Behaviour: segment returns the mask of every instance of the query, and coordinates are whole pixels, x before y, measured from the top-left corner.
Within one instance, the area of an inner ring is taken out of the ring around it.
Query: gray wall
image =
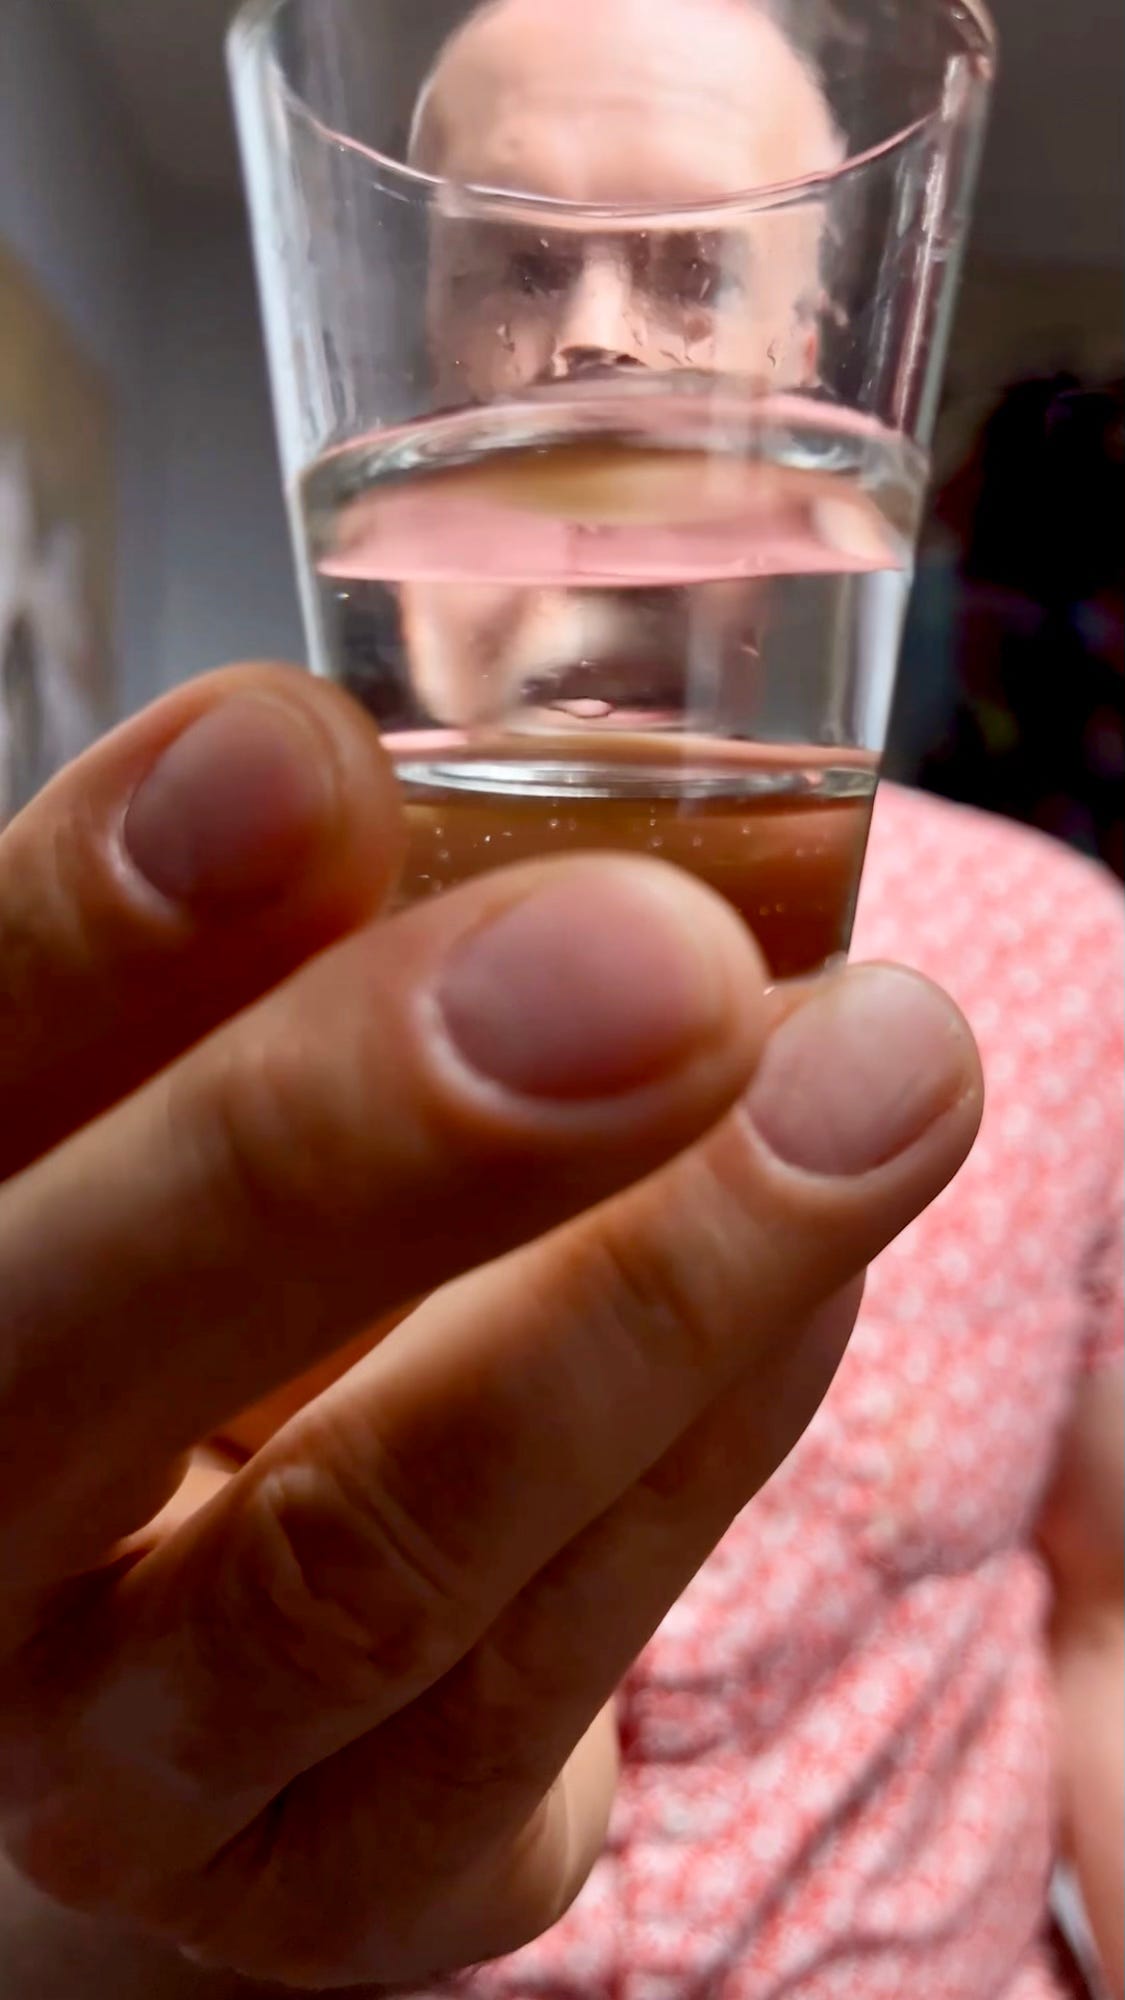
[[[156,580],[151,529],[155,470],[151,447],[149,223],[141,175],[129,151],[111,93],[90,84],[97,71],[85,41],[62,0],[0,0],[0,236],[34,273],[77,337],[109,378],[118,409],[118,486],[120,541],[117,642],[123,705],[130,705],[152,685],[155,642]]]
[[[94,59],[68,0],[0,0],[0,232],[33,269],[113,383],[121,418],[119,648],[126,705],[220,661],[250,654],[302,655],[268,404],[252,275],[237,197],[208,206],[177,201],[133,157],[106,68]],[[977,255],[1121,264],[1119,0],[1072,0],[1065,6],[996,0],[1006,53],[977,229]]]
[[[239,204],[232,199],[211,210],[172,195],[135,156],[111,79],[66,0],[0,0],[0,236],[26,264],[110,382],[117,413],[120,552],[116,642],[122,710],[205,668],[245,655],[300,656],[302,645],[275,459],[253,280]]]
[[[255,652],[303,657],[276,466],[251,269],[237,202],[185,210],[161,236],[158,323],[161,330],[161,431],[167,458],[158,659],[164,684],[221,660]],[[994,0],[1002,41],[1001,83],[983,177],[974,250],[984,298],[993,296],[987,273],[995,260],[1121,265],[1119,0]],[[1033,337],[1047,303],[1021,284],[1015,309]],[[1062,302],[1062,318],[1071,321],[1092,309],[1085,295]],[[962,331],[974,349],[983,345],[967,312]]]
[[[992,258],[1122,267],[1125,230],[1125,118],[1123,114],[1123,42],[1121,0],[990,0],[1000,36],[1000,66],[990,140],[983,167],[976,238],[982,252]]]
[[[249,657],[304,657],[275,448],[250,254],[239,211],[233,204],[216,210],[199,204],[168,207],[162,223],[155,265],[154,353],[157,367],[156,442],[163,466],[158,549],[157,664],[159,685],[165,686],[227,661]]]

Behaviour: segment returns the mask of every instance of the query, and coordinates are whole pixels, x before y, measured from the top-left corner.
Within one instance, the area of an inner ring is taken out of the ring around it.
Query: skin
[[[472,19],[441,57],[415,120],[415,157],[426,169],[480,185],[514,187],[565,201],[650,204],[714,200],[734,191],[831,171],[843,154],[820,90],[773,23],[754,7],[714,0],[632,0],[617,6],[538,0],[503,0]],[[431,344],[439,382],[457,399],[506,395],[537,380],[562,380],[592,365],[728,370],[778,389],[806,383],[815,371],[821,212],[815,207],[758,217],[695,241],[669,234],[664,259],[641,253],[628,233],[574,247],[586,230],[534,232],[466,218],[438,224],[431,282]],[[1125,1481],[1125,1398],[1119,1371],[1083,1387],[1061,1447],[1059,1476],[1040,1537],[1057,1588],[1053,1648],[1059,1707],[1059,1765],[1069,1845],[1113,1991],[1122,1994],[1125,1758],[1122,1747],[1121,1690],[1125,1643],[1125,1578],[1120,1503]],[[420,593],[411,607],[424,687],[457,720],[472,719],[471,692],[456,678],[465,622],[473,624],[478,607]],[[540,663],[544,644],[514,603],[507,638],[510,688]],[[562,596],[551,605],[552,643],[558,655],[593,651],[588,632],[567,633],[572,607]],[[495,626],[502,613],[494,594],[479,610]],[[600,642],[613,649],[612,617]]]
[[[517,1945],[551,1922],[579,1887],[601,1844],[614,1783],[611,1691],[666,1609],[809,1421],[843,1351],[865,1263],[947,1183],[970,1144],[980,1110],[980,1076],[964,1023],[920,980],[868,970],[782,997],[767,995],[753,943],[698,886],[654,866],[604,862],[517,870],[375,927],[395,869],[398,835],[389,777],[367,723],[328,687],[258,667],[183,688],[68,770],[0,840],[0,1291],[6,1306],[0,1397],[0,1814],[10,1864],[3,1986],[13,2000],[182,2000],[299,1986],[400,1985]],[[476,980],[476,1036],[528,1064],[528,1021],[572,1052],[567,1090],[513,1089],[468,1062],[440,999],[473,937],[542,896],[536,1003],[520,1021],[503,982]],[[170,859],[193,893],[157,893],[133,852],[147,777],[199,721],[241,706],[233,839],[221,823],[218,777],[194,808],[180,796]],[[598,940],[653,964],[655,904],[672,932],[666,981],[591,983],[581,958]],[[248,749],[246,701],[286,717],[300,740],[299,787]],[[705,1021],[670,1039],[666,992],[690,961],[710,995]],[[200,1951],[252,1981],[175,1960],[123,1931]],[[259,1447],[237,1473],[213,1448],[183,1460],[202,1438]],[[776,1150],[778,1118],[804,1126],[805,1165]],[[452,1281],[404,1322],[410,1301],[441,1278]],[[198,871],[217,828],[223,867]]]
[[[419,106],[412,147],[414,164],[453,181],[516,189],[562,203],[704,207],[738,193],[828,172],[843,151],[820,89],[778,29],[756,8],[721,0],[629,0],[623,5],[563,7],[558,0],[500,0],[472,17],[442,54]],[[821,210],[809,208],[606,226],[544,210],[525,223],[506,212],[450,214],[436,224],[430,288],[431,341],[439,383],[458,399],[488,398],[609,360],[660,371],[687,366],[728,370],[779,388],[806,381],[814,363]]]
[[[454,195],[439,199],[432,235],[428,303],[431,358],[438,406],[489,401],[602,370],[716,372],[777,392],[808,384],[815,375],[824,210],[819,202],[660,220],[660,207],[722,202],[735,194],[825,174],[844,152],[820,87],[777,27],[757,7],[734,0],[634,0],[608,7],[586,0],[499,0],[474,14],[443,50],[419,102],[410,151],[414,165],[455,182],[520,190],[559,204],[635,205],[651,212],[639,222],[596,223],[564,209],[495,210]],[[652,653],[653,637],[638,632],[632,593],[537,591],[532,599],[488,583],[403,590],[416,683],[437,719],[454,725],[495,720],[520,684],[571,662]],[[750,591],[738,583],[710,591],[709,616],[745,628]],[[658,636],[674,679],[699,636],[666,616]]]
[[[1040,1540],[1056,1586],[1051,1635],[1057,1694],[1058,1762],[1064,1844],[1082,1892],[1109,1991],[1116,2000],[1125,1993],[1125,1843],[1122,1802],[1125,1797],[1125,1735],[1121,1692],[1125,1679],[1125,1539],[1121,1501],[1125,1486],[1125,1372],[1117,1366],[1081,1384],[1060,1451],[1054,1484],[1040,1527]]]
[[[675,870],[608,860],[517,869],[376,925],[397,853],[393,790],[370,724],[333,688],[277,669],[242,669],[182,688],[64,772],[0,840],[1,1294],[5,1301],[0,1428],[0,1757],[4,1850],[26,1887],[7,1897],[5,1995],[226,1994],[226,1972],[309,1988],[399,1985],[516,1946],[553,1920],[580,1885],[602,1841],[616,1770],[607,1703],[621,1675],[694,1571],[810,1419],[847,1340],[864,1265],[950,1179],[976,1131],[981,1084],[970,1036],[952,1007],[912,975],[867,970],[771,1000],[753,943],[724,907]],[[455,1279],[232,1474],[207,1457],[184,1480],[183,1453],[442,1279]],[[156,853],[192,893],[158,894],[136,860],[156,825],[144,781],[208,717],[203,791],[177,780]],[[481,970],[480,942],[518,909],[539,937],[500,981]],[[203,1952],[216,1969],[176,1968],[123,1931]],[[260,748],[266,717],[297,746],[287,771]],[[539,990],[526,1020],[510,1003],[520,965]],[[648,973],[627,986],[607,972],[625,952]],[[520,1087],[477,1067],[484,1049]]]

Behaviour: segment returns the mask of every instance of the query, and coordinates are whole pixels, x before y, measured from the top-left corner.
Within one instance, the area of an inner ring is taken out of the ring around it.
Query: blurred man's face
[[[470,20],[441,56],[415,123],[414,163],[452,182],[517,190],[558,202],[651,208],[714,204],[733,194],[825,172],[840,156],[823,96],[775,25],[748,0],[500,0]],[[724,370],[782,388],[809,380],[814,370],[821,208],[814,203],[732,219],[674,217],[642,227],[593,224],[547,208],[515,219],[491,209],[443,216],[435,228],[429,307],[431,342],[442,401],[471,402],[604,365]]]

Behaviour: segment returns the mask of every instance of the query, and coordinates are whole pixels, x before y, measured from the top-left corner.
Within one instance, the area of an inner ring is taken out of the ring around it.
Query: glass
[[[312,663],[350,688],[381,725],[404,789],[410,846],[399,895],[405,903],[512,859],[595,846],[660,853],[712,883],[746,916],[778,977],[814,971],[847,947],[891,698],[947,328],[993,66],[992,28],[980,7],[951,0],[791,0],[769,11],[750,0],[496,0],[483,8],[412,0],[254,0],[234,23],[230,51],[282,451]]]

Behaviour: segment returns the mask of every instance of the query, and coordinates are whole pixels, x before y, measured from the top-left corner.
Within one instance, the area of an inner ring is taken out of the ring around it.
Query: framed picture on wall
[[[13,815],[58,767],[79,751],[110,721],[114,711],[112,616],[115,552],[115,491],[112,402],[104,380],[19,261],[0,244],[0,824]]]

